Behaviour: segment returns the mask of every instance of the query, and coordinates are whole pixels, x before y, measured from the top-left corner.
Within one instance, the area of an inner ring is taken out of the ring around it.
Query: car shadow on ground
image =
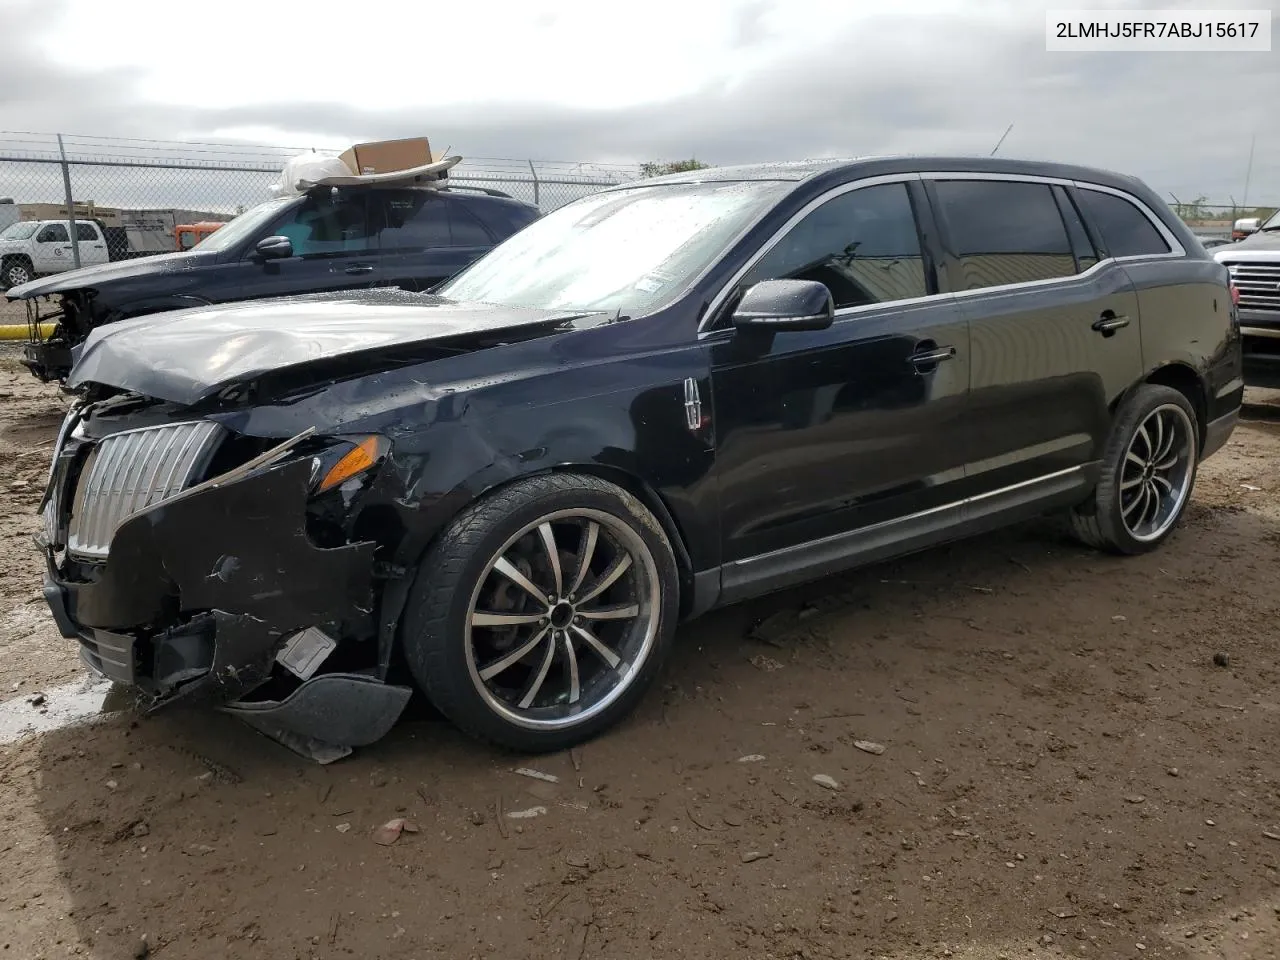
[[[1276,531],[1246,514],[1198,509],[1164,551],[1125,561],[1071,545],[1044,523],[951,546],[727,609],[684,626],[671,665],[635,715],[618,729],[570,754],[519,758],[469,742],[440,720],[405,721],[385,741],[327,768],[308,763],[224,716],[180,711],[143,720],[126,716],[44,735],[21,753],[8,775],[30,788],[79,939],[95,957],[127,957],[144,934],[153,950],[177,957],[559,957],[890,956],[1032,954],[1052,948],[1096,956],[1132,955],[1134,943],[1211,947],[1233,911],[1256,912],[1277,887],[1276,782],[1273,570],[1280,554]],[[418,826],[387,847],[374,842],[372,830],[395,817]],[[531,767],[557,782],[514,773]]]

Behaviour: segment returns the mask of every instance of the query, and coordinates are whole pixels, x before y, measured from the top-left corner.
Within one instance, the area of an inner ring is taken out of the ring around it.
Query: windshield
[[[231,220],[190,249],[194,251],[213,252],[222,251],[238,244],[284,211],[287,205],[296,198],[284,197],[263,202]]]
[[[24,240],[30,238],[39,226],[39,222],[15,222],[6,227],[3,231],[0,231],[0,240]]]
[[[1277,211],[1262,223],[1259,230],[1280,230],[1280,211]]]
[[[556,210],[517,233],[435,292],[448,298],[519,307],[580,312],[616,311],[631,317],[652,311],[673,299],[730,244],[734,237],[795,185],[787,182],[751,181],[650,186],[597,194]]]

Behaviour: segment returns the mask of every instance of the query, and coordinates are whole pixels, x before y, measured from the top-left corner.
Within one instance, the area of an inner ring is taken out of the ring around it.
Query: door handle
[[[934,346],[908,357],[908,362],[917,367],[934,364],[954,358],[957,352],[955,346],[946,346],[938,347]]]
[[[369,264],[350,264],[345,269],[345,273],[352,275],[367,274],[373,272],[373,266]]]
[[[1106,337],[1110,337],[1118,330],[1129,325],[1130,319],[1124,315],[1118,315],[1109,310],[1103,312],[1099,318],[1092,323],[1092,329]]]

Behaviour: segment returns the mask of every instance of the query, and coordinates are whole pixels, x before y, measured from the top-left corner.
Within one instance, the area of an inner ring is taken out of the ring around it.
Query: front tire
[[[1118,410],[1104,455],[1102,473],[1092,499],[1071,512],[1070,518],[1074,534],[1088,545],[1120,554],[1135,555],[1152,551],[1173,533],[1184,512],[1195,481],[1200,447],[1196,413],[1183,393],[1165,386],[1147,384],[1140,387]]]
[[[520,480],[467,508],[453,521],[424,558],[411,591],[400,635],[412,674],[435,707],[466,733],[528,754],[560,750],[594,737],[629,714],[656,676],[671,644],[678,613],[678,572],[669,540],[650,511],[627,491],[590,475],[552,474]]]
[[[22,285],[36,278],[30,261],[23,257],[11,257],[6,259],[0,267],[0,277],[7,289]]]

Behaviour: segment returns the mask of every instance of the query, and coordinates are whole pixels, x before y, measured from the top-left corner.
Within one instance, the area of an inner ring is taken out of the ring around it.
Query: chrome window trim
[[[709,324],[741,280],[803,218],[827,201],[864,187],[898,182],[952,180],[973,180],[1040,183],[1095,191],[1114,195],[1131,203],[1145,216],[1170,247],[1170,252],[1103,258],[1084,271],[1069,276],[932,294],[925,296],[836,309],[833,323],[867,312],[985,294],[1013,291],[1081,280],[1108,266],[1128,262],[1185,258],[1186,249],[1143,201],[1127,192],[1088,181],[1029,174],[1010,174],[964,171],[927,171],[883,175],[865,178],[836,186],[813,199],[784,223],[730,279],[712,299],[698,326],[699,339],[731,330],[731,326],[712,330]]]
[[[921,179],[933,181],[940,180],[970,180],[995,181],[1026,182],[1065,186],[1072,186],[1077,182],[1069,179],[1033,174],[1008,174],[972,171],[924,171],[919,174]]]

